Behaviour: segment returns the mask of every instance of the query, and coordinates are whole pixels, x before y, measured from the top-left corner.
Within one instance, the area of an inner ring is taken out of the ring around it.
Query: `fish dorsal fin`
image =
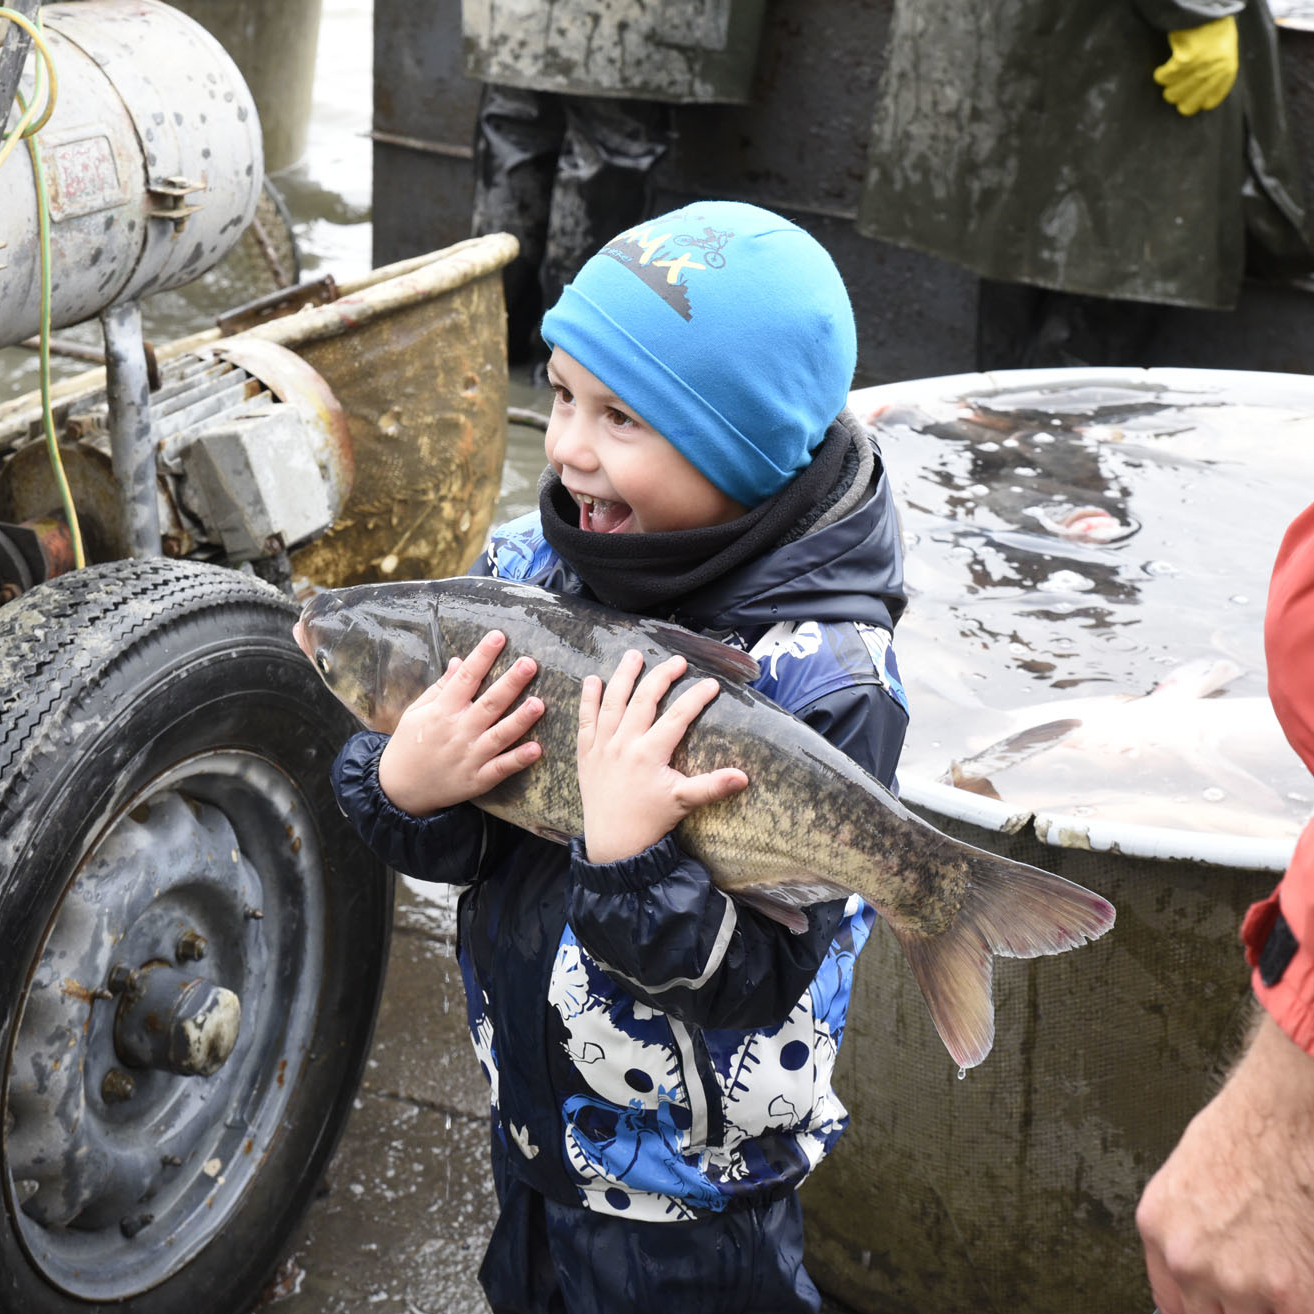
[[[743,650],[669,622],[651,620],[646,622],[644,628],[656,641],[712,674],[735,683],[750,683],[759,678],[761,671],[756,659]]]

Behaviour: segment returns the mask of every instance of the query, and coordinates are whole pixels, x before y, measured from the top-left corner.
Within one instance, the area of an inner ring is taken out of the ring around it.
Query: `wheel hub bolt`
[[[188,930],[180,936],[175,949],[176,960],[180,962],[202,960],[206,955],[208,946],[206,938],[194,930]]]
[[[136,1084],[131,1075],[117,1068],[111,1068],[105,1075],[102,1082],[101,1095],[106,1104],[124,1103],[136,1094]]]
[[[112,966],[108,979],[108,988],[111,993],[116,994],[125,992],[134,991],[138,988],[140,980],[140,973],[124,964],[120,963]]]

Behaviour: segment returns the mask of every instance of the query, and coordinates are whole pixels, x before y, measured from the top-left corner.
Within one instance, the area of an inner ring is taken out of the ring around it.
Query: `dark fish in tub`
[[[680,846],[705,865],[718,886],[795,930],[805,928],[808,905],[858,893],[878,910],[901,943],[949,1054],[964,1068],[979,1064],[993,1045],[992,958],[1054,954],[1098,937],[1113,925],[1114,908],[1099,895],[1054,875],[965,845],[932,828],[823,737],[749,686],[759,669],[749,655],[676,626],[498,579],[465,578],[359,586],[320,593],[305,606],[296,637],[334,694],[370,728],[391,733],[405,707],[442,673],[451,656],[466,656],[487,631],[498,628],[508,638],[490,683],[519,655],[531,655],[539,666],[532,688],[547,709],[531,733],[543,746],[543,758],[475,801],[489,813],[561,842],[584,829],[575,762],[581,682],[589,674],[609,675],[627,649],[638,649],[649,666],[679,653],[690,667],[668,697],[709,674],[721,683],[721,694],[700,714],[671,761],[689,775],[733,764],[745,770],[751,784],[739,795],[695,811],[677,827]]]

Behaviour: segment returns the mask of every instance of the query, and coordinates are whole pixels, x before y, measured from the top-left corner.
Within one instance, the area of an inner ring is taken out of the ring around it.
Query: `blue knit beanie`
[[[837,268],[823,247],[799,226],[767,210],[737,202],[701,201],[645,222],[616,236],[586,263],[543,320],[542,336],[589,370],[727,495],[750,509],[778,491],[807,465],[831,422],[845,406],[856,362],[856,329],[851,304]]]

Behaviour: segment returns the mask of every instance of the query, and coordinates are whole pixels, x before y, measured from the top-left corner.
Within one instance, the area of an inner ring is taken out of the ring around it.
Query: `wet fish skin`
[[[991,717],[998,738],[953,760],[939,781],[1031,811],[1070,812],[1104,821],[1265,838],[1295,838],[1304,822],[1302,810],[1273,787],[1264,770],[1292,752],[1268,698],[1250,695],[1213,697],[1243,672],[1230,658],[1204,657],[1177,666],[1147,692],[1108,694],[1043,701]]]
[[[647,668],[679,652],[690,666],[666,698],[711,674],[722,692],[699,716],[672,757],[673,767],[689,775],[733,765],[748,773],[748,789],[694,812],[676,827],[680,846],[704,864],[717,885],[796,930],[805,927],[807,905],[858,893],[878,910],[901,942],[947,1048],[962,1068],[977,1065],[993,1044],[992,955],[1028,957],[1059,952],[1101,935],[1113,924],[1113,908],[1097,894],[1049,873],[964,845],[924,822],[842,751],[748,685],[759,670],[749,655],[677,626],[509,581],[461,576],[447,580],[359,586],[322,593],[307,603],[297,628],[298,639],[335,695],[372,728],[389,734],[408,703],[441,673],[452,656],[465,657],[488,630],[501,629],[508,641],[487,680],[491,684],[520,654],[534,657],[539,669],[530,688],[547,709],[530,733],[544,748],[542,759],[475,801],[483,810],[562,843],[584,830],[575,754],[581,684],[587,674],[609,675],[629,648],[641,651]]]

